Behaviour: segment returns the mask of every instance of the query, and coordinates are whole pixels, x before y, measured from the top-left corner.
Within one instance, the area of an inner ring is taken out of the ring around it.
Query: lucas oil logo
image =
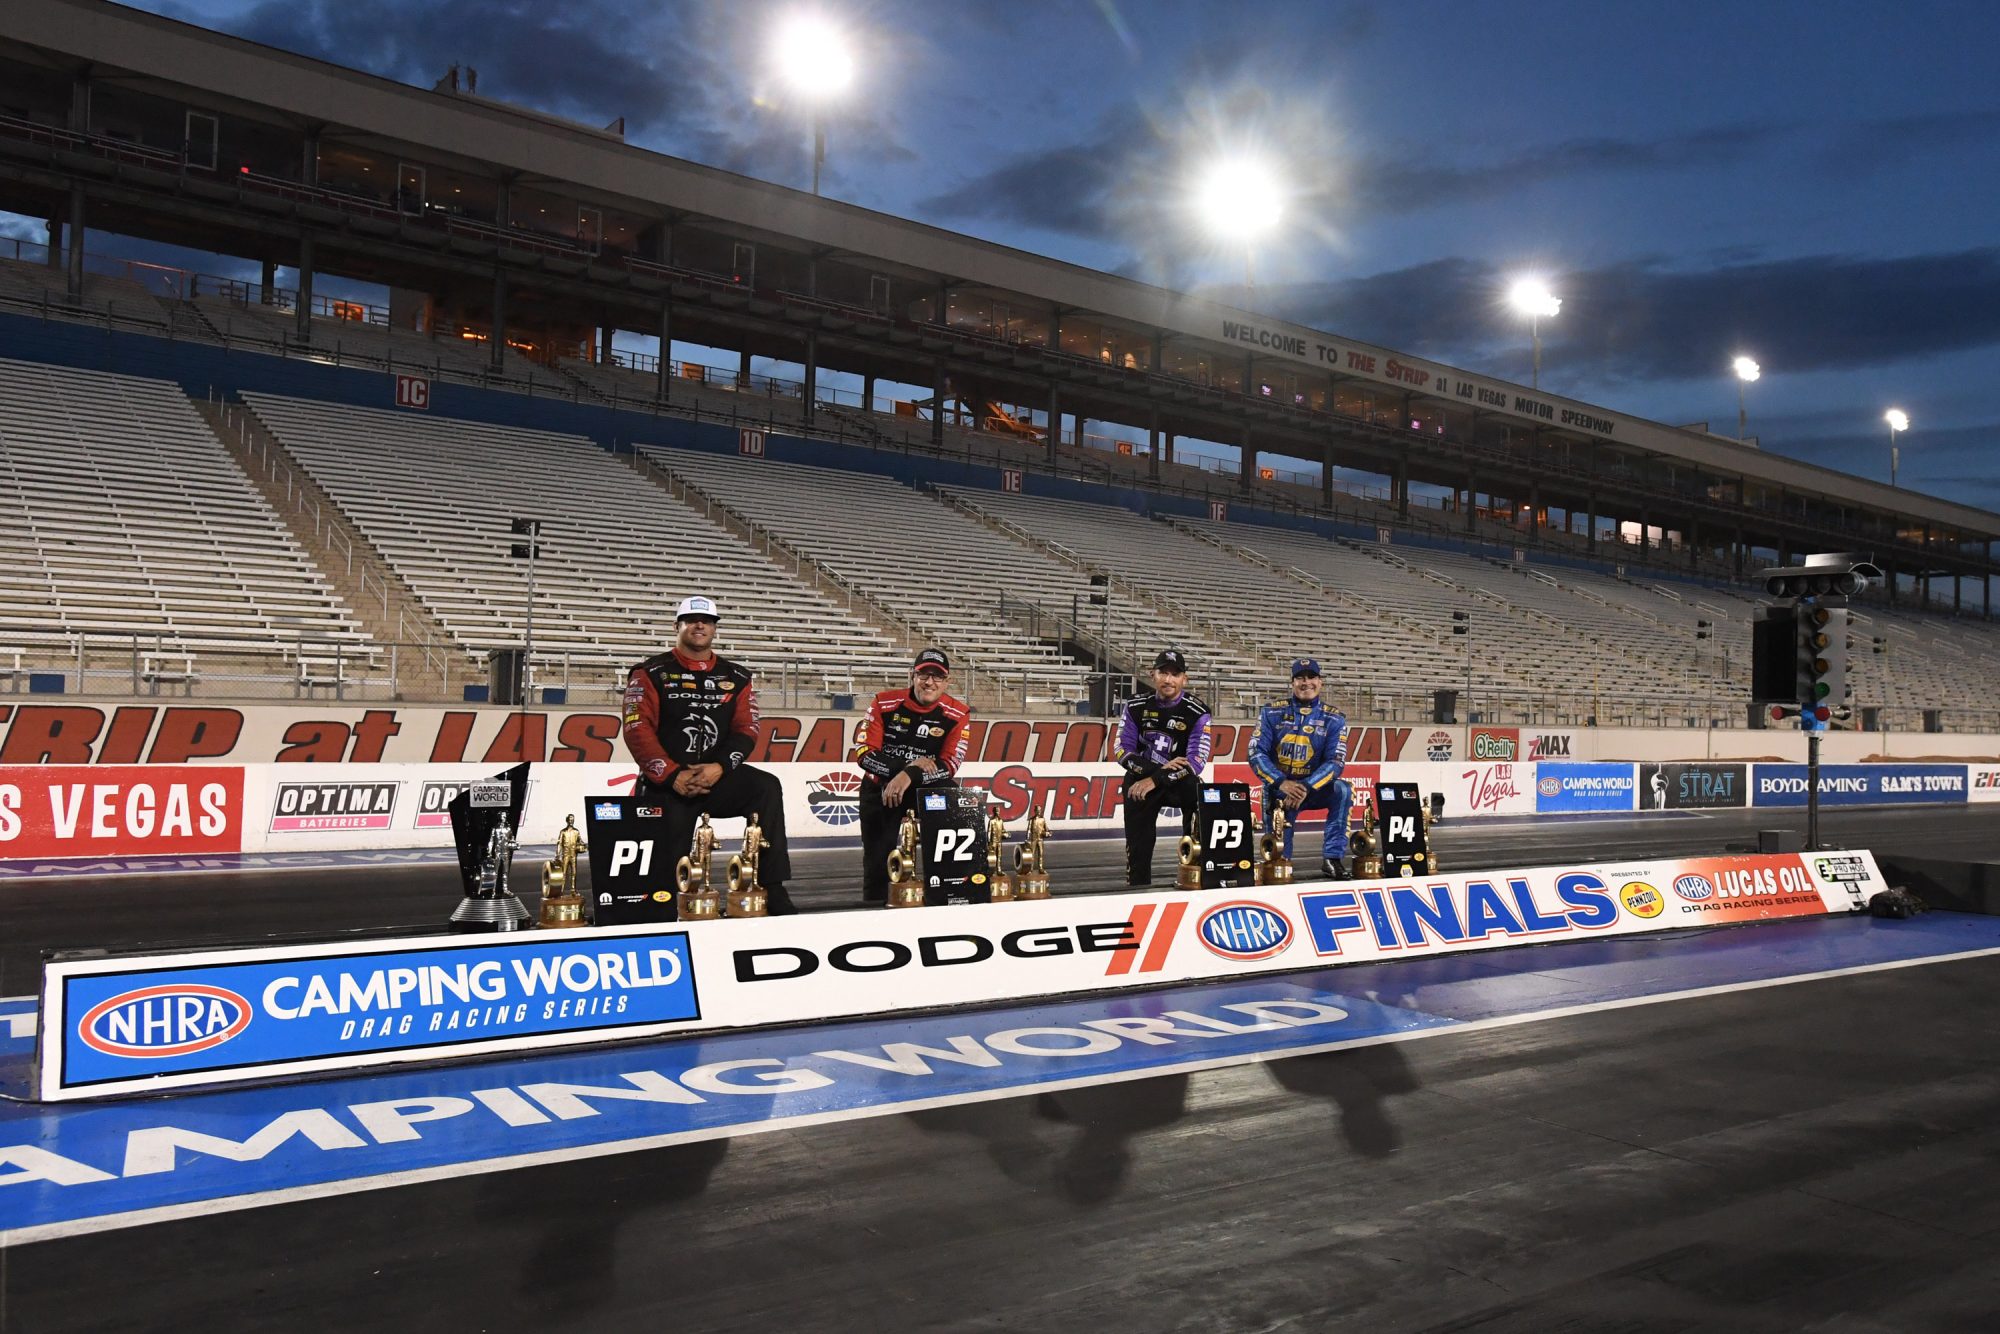
[[[106,1055],[142,1059],[180,1056],[211,1049],[239,1035],[250,1023],[252,1011],[246,998],[226,989],[201,983],[147,987],[112,997],[89,1009],[78,1024],[78,1038],[87,1046]]]
[[[1212,953],[1227,959],[1245,961],[1269,958],[1283,951],[1292,940],[1292,926],[1284,915],[1263,904],[1238,900],[1211,908],[1199,920],[1197,931],[1202,944]]]

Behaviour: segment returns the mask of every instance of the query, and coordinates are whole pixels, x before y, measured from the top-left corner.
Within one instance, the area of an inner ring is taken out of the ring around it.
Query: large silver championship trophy
[[[530,913],[510,888],[509,878],[527,793],[529,765],[524,762],[495,777],[470,783],[448,804],[465,894],[450,918],[451,929],[461,932],[505,932],[526,929],[530,923]]]

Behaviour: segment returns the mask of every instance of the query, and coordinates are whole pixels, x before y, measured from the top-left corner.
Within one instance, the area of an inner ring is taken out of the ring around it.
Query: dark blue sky
[[[1200,238],[1180,201],[1188,162],[1219,145],[1255,145],[1284,164],[1296,188],[1288,226],[1257,253],[1256,307],[1328,330],[1525,381],[1529,338],[1499,300],[1512,275],[1541,271],[1566,304],[1545,330],[1544,386],[1610,407],[1734,433],[1733,354],[1757,356],[1767,374],[1750,392],[1751,429],[1767,447],[1877,477],[1886,474],[1885,406],[1909,410],[1903,483],[1997,507],[2000,503],[2000,78],[2000,4],[1589,0],[1194,3],[1190,0],[823,0],[860,47],[857,86],[831,119],[827,194],[1053,256],[1239,299],[1243,259]],[[770,29],[796,6],[761,0],[176,0],[143,7],[428,87],[452,62],[478,66],[481,93],[601,124],[623,114],[634,143],[801,187],[809,177],[807,120],[769,74]]]

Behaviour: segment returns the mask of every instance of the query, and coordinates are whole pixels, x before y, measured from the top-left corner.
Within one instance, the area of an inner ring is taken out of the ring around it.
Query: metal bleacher
[[[283,677],[306,643],[367,657],[368,636],[271,508],[250,484],[177,386],[163,381],[0,359],[0,504],[11,517],[0,529],[0,642],[32,662],[117,676],[129,673],[151,686],[189,686],[198,672]]]
[[[245,393],[244,403],[423,604],[451,638],[475,657],[521,642],[527,601],[527,563],[510,558],[512,518],[543,520],[536,586],[534,677],[539,683],[589,689],[620,684],[629,665],[661,650],[670,638],[674,602],[692,592],[711,594],[724,606],[719,648],[767,675],[780,669],[824,678],[860,672],[899,677],[908,665],[901,646],[749,543],[676,499],[650,479],[583,437]]]

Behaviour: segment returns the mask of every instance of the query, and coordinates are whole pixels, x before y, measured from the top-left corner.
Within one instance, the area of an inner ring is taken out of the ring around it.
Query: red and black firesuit
[[[631,671],[624,697],[623,737],[642,774],[635,795],[658,800],[666,814],[661,850],[669,868],[689,852],[698,816],[737,817],[755,814],[767,843],[759,870],[773,914],[793,911],[784,887],[790,871],[782,786],[776,775],[746,764],[761,728],[750,670],[716,655],[696,662],[671,649],[647,660]],[[707,763],[721,764],[725,772],[708,792],[688,798],[673,791],[672,779],[679,769]]]
[[[851,757],[863,774],[858,800],[863,846],[863,901],[870,903],[885,903],[888,883],[887,858],[895,846],[903,808],[883,805],[883,786],[905,771],[912,779],[903,801],[907,805],[913,792],[955,786],[956,774],[964,758],[969,708],[946,693],[928,707],[919,704],[908,687],[881,692],[875,697]],[[937,761],[937,770],[926,773],[911,763],[924,756]]]

